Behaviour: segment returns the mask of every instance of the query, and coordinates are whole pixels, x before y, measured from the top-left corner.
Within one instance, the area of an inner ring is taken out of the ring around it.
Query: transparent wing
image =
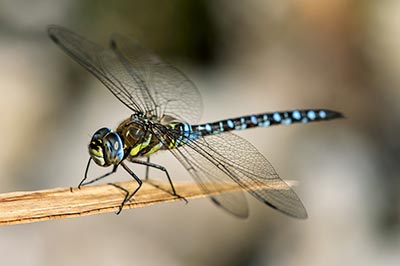
[[[102,47],[85,39],[77,34],[59,26],[53,25],[48,27],[48,33],[51,39],[65,52],[86,69],[100,80],[117,98],[135,113],[142,113],[145,111],[144,106],[136,103],[129,91],[122,87],[118,80],[114,79],[112,75],[106,71],[102,65],[102,62],[99,56],[106,50]]]
[[[120,64],[117,71],[113,71],[113,67],[107,67],[108,72],[112,72],[115,78],[123,82],[129,94],[138,99],[136,100],[145,100],[146,105],[145,109],[147,114],[151,114],[155,117],[161,118],[165,115],[171,116],[190,123],[195,123],[199,121],[202,110],[202,102],[201,97],[197,89],[190,79],[186,77],[183,73],[173,66],[163,61],[156,55],[150,51],[142,47],[136,42],[118,34],[113,34],[111,41],[111,47],[119,59]],[[106,66],[109,59],[104,58],[104,63]],[[143,87],[147,88],[144,96]],[[104,57],[112,57],[109,53]]]
[[[165,114],[193,123],[198,122],[201,115],[202,105],[201,97],[197,89],[187,77],[173,66],[164,62],[154,54],[141,47],[136,43],[119,35],[114,35],[111,41],[112,49],[106,49],[62,27],[53,25],[48,27],[48,33],[51,39],[71,57],[99,79],[118,99],[135,113],[140,113],[161,120]]]
[[[208,160],[209,159],[187,146],[170,150],[173,154],[183,165],[206,194],[213,192],[218,191],[218,187],[214,184],[222,183],[220,182],[232,183],[232,179],[218,168],[218,165]],[[227,211],[238,217],[247,218],[248,216],[248,208],[246,199],[242,191],[238,190],[237,192],[234,192],[210,196],[211,200],[216,204]]]
[[[227,132],[216,135],[211,135],[193,140],[187,140],[188,142],[177,149],[170,150],[186,168],[205,191],[213,190],[213,187],[207,188],[209,182],[222,182],[228,179],[234,181],[242,188],[248,190],[251,195],[270,206],[290,216],[303,219],[307,217],[307,213],[302,203],[296,194],[278,175],[272,166],[262,154],[258,152],[254,146],[244,139],[232,133]],[[225,198],[227,194],[222,194],[216,200],[222,207],[235,214],[239,213],[243,201],[242,197]],[[171,138],[176,137],[174,133],[169,133]],[[241,204],[237,210],[235,203]]]

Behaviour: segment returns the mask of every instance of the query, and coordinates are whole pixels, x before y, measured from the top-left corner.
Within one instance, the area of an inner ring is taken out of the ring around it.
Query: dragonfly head
[[[120,137],[117,133],[112,131],[108,128],[101,128],[95,132],[88,147],[90,156],[94,161],[97,165],[105,167],[112,165],[116,165],[122,161],[124,157],[123,143]]]

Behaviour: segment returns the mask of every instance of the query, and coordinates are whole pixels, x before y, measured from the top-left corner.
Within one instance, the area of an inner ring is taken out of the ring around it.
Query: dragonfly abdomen
[[[306,109],[302,110],[295,110],[275,112],[264,113],[222,120],[211,123],[196,125],[192,125],[192,132],[202,136],[213,134],[217,134],[229,131],[238,130],[242,130],[257,127],[269,127],[275,125],[288,125],[296,123],[308,123],[312,122],[325,121],[337,118],[342,118],[343,116],[341,113],[324,109]]]

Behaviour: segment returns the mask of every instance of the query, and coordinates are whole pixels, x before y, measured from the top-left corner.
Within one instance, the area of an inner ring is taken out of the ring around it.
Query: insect
[[[321,121],[344,117],[341,113],[324,109],[295,110],[257,114],[222,120],[212,123],[198,124],[202,110],[202,100],[198,90],[189,78],[179,70],[129,38],[116,34],[112,35],[109,48],[104,48],[63,27],[52,25],[48,27],[48,35],[61,49],[96,77],[128,108],[132,111],[132,115],[119,124],[116,130],[102,128],[95,132],[88,146],[90,156],[83,179],[78,187],[93,183],[115,172],[120,166],[126,170],[139,185],[133,192],[126,191],[126,195],[120,206],[118,213],[140,188],[143,181],[127,166],[126,161],[146,165],[146,179],[149,167],[163,171],[168,179],[173,195],[178,196],[166,167],[149,162],[149,156],[161,150],[167,150],[175,156],[191,175],[204,192],[215,191],[215,184],[232,181],[241,188],[246,190],[257,199],[283,213],[296,218],[307,218],[307,213],[301,201],[294,191],[281,179],[267,159],[251,143],[231,132],[257,127],[264,127]],[[240,189],[239,192],[211,196],[212,201],[227,211],[239,217],[248,217],[248,208],[244,194]],[[111,172],[90,181],[86,181],[91,160],[101,167],[112,167]],[[271,189],[277,185],[282,189]]]

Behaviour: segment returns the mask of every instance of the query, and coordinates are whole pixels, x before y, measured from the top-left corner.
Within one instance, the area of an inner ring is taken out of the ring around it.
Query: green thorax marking
[[[167,138],[163,138],[170,140],[164,146],[154,134],[148,129],[149,124],[145,124],[147,123],[145,119],[140,120],[130,117],[122,122],[117,128],[117,132],[120,136],[124,144],[124,152],[126,157],[138,157],[147,156],[156,152],[162,149],[171,149],[176,148],[181,144],[174,139]],[[177,123],[171,122],[165,126],[171,129],[176,129],[181,123]]]

